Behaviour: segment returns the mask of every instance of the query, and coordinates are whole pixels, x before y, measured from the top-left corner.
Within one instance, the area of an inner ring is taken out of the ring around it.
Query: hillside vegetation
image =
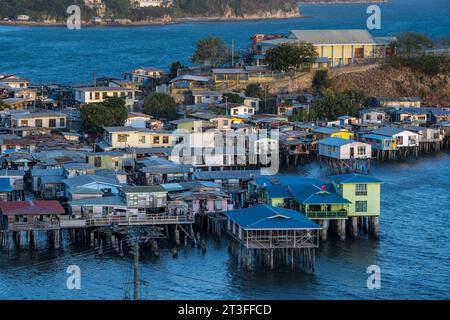
[[[352,89],[353,90],[361,90],[367,96],[388,96],[392,97],[405,96],[418,96],[422,98],[423,104],[432,106],[437,105],[446,106],[450,106],[450,77],[448,71],[443,70],[433,75],[428,75],[410,67],[401,66],[397,65],[395,68],[390,66],[383,66],[360,72],[344,73],[331,78],[331,87],[336,90]]]
[[[292,15],[298,8],[295,0],[174,0],[172,6],[166,8],[162,7],[135,8],[130,0],[104,0],[107,9],[106,16],[112,18],[122,18],[129,19],[134,21],[165,17],[169,16],[174,18],[193,17],[242,17],[269,14],[269,16],[288,14]],[[69,5],[75,4],[81,7],[85,19],[95,15],[94,11],[86,7],[83,0],[0,0],[0,18],[15,18],[17,15],[24,14],[31,16],[33,20],[50,20],[55,19],[60,21],[67,17],[66,10]]]

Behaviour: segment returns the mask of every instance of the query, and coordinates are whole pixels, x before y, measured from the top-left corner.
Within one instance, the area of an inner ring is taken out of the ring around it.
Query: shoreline
[[[278,20],[303,19],[313,18],[311,16],[299,14],[297,15],[275,16],[271,17],[270,16],[262,17],[255,16],[243,17],[190,17],[170,19],[171,20],[164,19],[149,21],[132,21],[124,23],[118,22],[111,22],[93,23],[89,21],[85,21],[81,23],[81,27],[91,28],[102,27],[135,27],[158,26],[172,25],[188,23],[229,22],[246,22],[268,20]],[[66,27],[66,23],[62,22],[47,22],[25,21],[0,21],[0,26],[15,26],[38,27]]]

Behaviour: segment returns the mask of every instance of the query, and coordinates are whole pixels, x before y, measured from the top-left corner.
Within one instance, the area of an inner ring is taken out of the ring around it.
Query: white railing
[[[41,221],[34,221],[30,222],[18,222],[8,223],[8,231],[21,231],[40,230],[46,230],[57,229],[61,228],[59,222]]]
[[[194,218],[191,216],[180,216],[174,215],[160,214],[158,215],[136,216],[124,217],[126,216],[110,217],[100,217],[96,218],[94,217],[86,219],[86,226],[105,226],[114,224],[123,225],[151,225],[174,224],[189,224],[194,222]]]

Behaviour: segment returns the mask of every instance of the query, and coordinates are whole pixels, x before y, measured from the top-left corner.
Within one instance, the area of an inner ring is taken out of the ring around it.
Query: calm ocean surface
[[[142,252],[141,275],[142,282],[141,297],[145,299],[400,299],[450,299],[450,179],[450,153],[442,153],[438,155],[424,157],[417,161],[375,165],[371,173],[384,181],[382,188],[381,241],[375,241],[364,237],[343,242],[332,240],[322,243],[317,254],[317,270],[313,275],[287,270],[247,272],[238,268],[234,259],[228,253],[224,240],[220,247],[214,242],[209,242],[206,254],[190,248],[186,254],[181,250],[178,259],[173,259],[169,250],[162,250],[160,259],[154,259],[146,252]],[[0,251],[0,299],[122,299],[126,293],[132,293],[128,284],[132,278],[132,258],[122,258],[105,250],[105,255],[99,256],[89,248],[72,247],[68,244],[62,249],[56,251],[46,247],[46,241],[41,238],[39,250],[31,252],[25,249],[18,251]],[[81,266],[81,290],[70,291],[66,289],[66,268],[73,264]],[[373,264],[381,267],[381,290],[368,290],[366,286],[367,267]],[[318,177],[322,174],[316,164],[299,169],[297,174]]]
[[[238,269],[234,260],[228,254],[225,242],[220,246],[210,241],[206,255],[192,248],[174,260],[168,250],[161,252],[161,257],[156,260],[143,253],[141,266],[142,298],[147,299],[386,299],[400,298],[450,299],[450,154],[442,153],[435,156],[422,157],[419,161],[375,165],[371,173],[383,180],[382,195],[381,240],[375,241],[365,238],[343,242],[333,240],[322,244],[318,253],[316,274],[311,275],[283,270],[269,272],[264,270],[249,272]],[[296,28],[365,28],[367,5],[302,6],[301,11],[312,18],[268,21],[190,23],[166,26],[110,28],[85,28],[79,31],[70,31],[64,28],[0,27],[0,72],[12,72],[28,77],[36,83],[45,82],[79,83],[88,81],[94,69],[99,76],[120,76],[126,70],[143,65],[166,68],[171,61],[180,60],[186,62],[196,40],[209,35],[220,35],[230,42],[233,38],[241,48],[246,46],[251,35],[258,32],[283,32]],[[131,261],[106,252],[104,256],[98,256],[91,249],[67,245],[58,251],[46,247],[46,243],[42,238],[38,250],[0,251],[0,299],[122,299],[126,293],[131,293],[127,284],[131,278]],[[434,37],[449,36],[450,24],[449,0],[393,0],[387,4],[382,4],[382,34],[393,34],[403,31],[422,31]],[[73,264],[80,265],[82,276],[81,290],[70,291],[66,289],[66,267]],[[380,265],[382,274],[381,290],[366,289],[367,267],[372,264]],[[299,175],[317,177],[322,174],[316,165],[299,168]]]
[[[140,66],[152,66],[167,69],[170,63],[178,60],[187,63],[198,39],[211,35],[223,37],[230,45],[233,39],[239,48],[247,48],[250,36],[256,33],[285,33],[293,29],[310,28],[366,28],[367,10],[368,4],[353,4],[348,5],[321,5],[301,6],[300,11],[309,18],[237,22],[216,22],[186,23],[174,25],[137,27],[109,27],[83,28],[79,30],[71,30],[61,27],[23,27],[0,26],[0,73],[16,73],[29,78],[36,84],[44,82],[83,83],[91,80],[93,71],[99,76],[107,76],[122,77],[124,72]],[[396,34],[403,31],[420,31],[436,38],[450,35],[450,4],[448,0],[390,0],[389,3],[378,4],[381,8],[382,30],[376,32],[386,35]]]

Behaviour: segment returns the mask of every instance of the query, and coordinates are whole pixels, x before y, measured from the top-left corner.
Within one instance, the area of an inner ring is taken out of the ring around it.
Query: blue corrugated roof
[[[299,212],[293,210],[269,206],[264,204],[253,207],[230,211],[226,211],[225,215],[239,225],[245,230],[260,229],[320,229],[320,225],[313,222]]]
[[[328,145],[335,146],[339,147],[348,144],[356,142],[353,140],[344,139],[336,137],[330,137],[318,141],[319,144],[323,144]]]
[[[381,140],[392,139],[391,137],[375,134],[367,134],[363,136],[366,138],[378,140]]]
[[[328,177],[333,181],[334,181],[338,183],[382,183],[382,181],[374,177],[366,175],[352,173],[350,174],[344,174],[332,176]]]
[[[288,191],[285,186],[267,186],[265,189],[270,198],[291,198],[291,194]]]
[[[313,194],[303,201],[303,204],[349,204],[352,203],[348,200],[336,194],[327,192],[328,191],[320,191],[320,192]]]
[[[300,186],[296,186],[288,187],[293,196],[293,199],[298,202],[304,204],[347,204],[351,202],[335,193],[334,185],[327,183],[320,186],[314,185]],[[324,188],[322,191],[322,186]]]
[[[288,175],[284,176],[260,176],[255,179],[256,184],[260,187],[265,186],[281,185],[284,186],[296,185],[315,184],[320,185],[324,183],[322,180],[311,178],[307,178],[296,175]]]
[[[372,131],[373,135],[374,134],[385,136],[393,136],[407,130],[402,128],[389,127],[387,126]]]
[[[12,192],[13,190],[11,184],[11,179],[9,178],[0,178],[0,192]]]

